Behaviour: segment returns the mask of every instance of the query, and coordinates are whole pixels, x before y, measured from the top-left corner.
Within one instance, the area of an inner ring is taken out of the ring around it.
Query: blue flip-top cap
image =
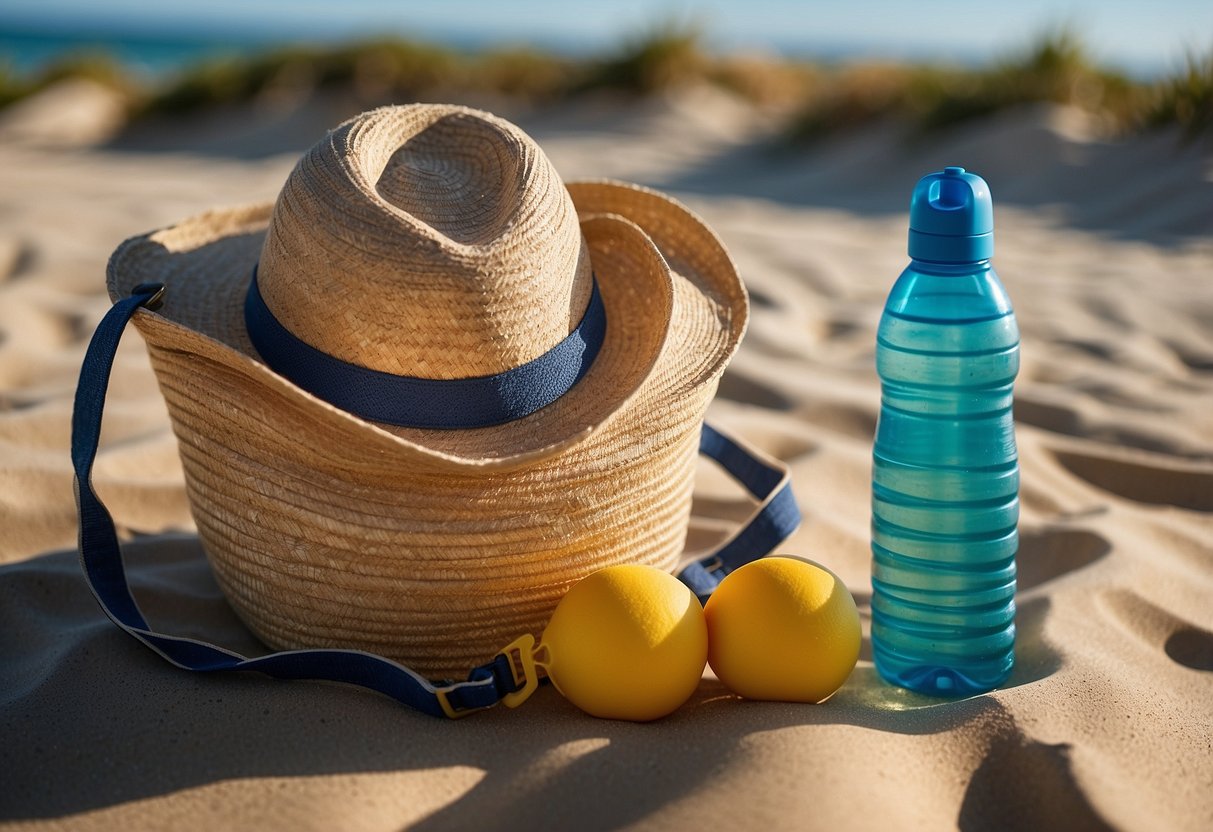
[[[992,202],[988,185],[980,176],[967,172],[961,167],[947,167],[942,171],[924,176],[915,187],[910,206],[909,254],[913,259],[949,263],[967,263],[990,259],[993,253],[993,217]]]

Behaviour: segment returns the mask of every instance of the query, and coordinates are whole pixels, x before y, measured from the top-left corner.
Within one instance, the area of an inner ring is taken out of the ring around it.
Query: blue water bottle
[[[993,210],[985,180],[957,166],[921,178],[910,201],[909,264],[891,290],[878,330],[876,364],[883,387],[874,448],[872,483],[872,643],[875,666],[885,680],[921,693],[956,696],[988,691],[1005,681],[1013,667],[1019,472],[1012,416],[1013,382],[1019,367],[1019,332],[1009,299],[989,262],[993,252]]]

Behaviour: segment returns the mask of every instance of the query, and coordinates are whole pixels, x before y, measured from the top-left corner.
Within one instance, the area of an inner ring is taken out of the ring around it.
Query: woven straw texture
[[[178,437],[192,510],[219,583],[249,628],[272,647],[356,647],[389,656],[431,676],[459,676],[524,632],[539,633],[568,586],[596,569],[624,561],[674,568],[685,538],[700,424],[721,373],[744,332],[748,306],[737,272],[717,237],[685,207],[649,190],[608,181],[564,185],[535,143],[508,122],[463,108],[416,105],[372,111],[334,130],[299,162],[275,204],[212,212],[123,243],[110,260],[109,289],[115,299],[145,280],[168,286],[164,307],[136,314]],[[266,303],[297,336],[343,360],[386,371],[436,379],[492,374],[532,359],[566,336],[584,312],[593,271],[609,321],[604,345],[587,376],[555,403],[513,423],[470,430],[423,430],[370,423],[315,398],[262,365],[244,329],[241,305],[257,262]]]

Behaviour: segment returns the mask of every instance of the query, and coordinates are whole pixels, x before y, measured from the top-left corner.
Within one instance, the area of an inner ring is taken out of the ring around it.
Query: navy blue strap
[[[705,423],[701,432],[700,453],[716,461],[760,503],[756,514],[710,556],[686,566],[679,576],[704,603],[724,577],[744,564],[768,554],[796,530],[801,522],[801,514],[791,488],[790,472],[783,463],[772,459],[764,460],[732,438]]]
[[[113,520],[92,487],[91,472],[98,448],[103,408],[115,352],[125,325],[139,307],[159,300],[163,287],[146,285],[137,287],[132,296],[117,302],[106,314],[94,334],[84,360],[75,399],[72,427],[72,451],[80,528],[80,556],[86,580],[104,611],[118,626],[175,665],[197,671],[250,670],[285,679],[319,679],[350,683],[375,690],[414,708],[436,716],[451,716],[492,705],[522,686],[505,654],[472,671],[467,682],[437,686],[391,660],[360,651],[322,649],[280,652],[252,659],[199,640],[152,632],[129,590]]]
[[[596,279],[582,320],[570,334],[545,353],[527,363],[494,375],[452,380],[442,380],[395,375],[352,364],[324,353],[295,336],[273,315],[260,294],[255,268],[245,301],[245,322],[251,341],[268,366],[303,389],[341,409],[370,420],[408,427],[453,429],[483,427],[520,419],[556,401],[585,375],[596,357],[606,333],[606,315]]]
[[[84,359],[73,412],[71,451],[75,475],[80,534],[79,544],[82,567],[89,586],[107,616],[122,629],[177,666],[194,671],[253,670],[280,679],[312,679],[342,682],[371,689],[431,715],[455,717],[496,704],[534,682],[519,674],[517,659],[505,650],[488,663],[472,670],[466,682],[436,685],[394,661],[362,651],[325,649],[287,651],[251,658],[199,640],[153,632],[134,599],[127,582],[120,547],[112,518],[92,487],[91,474],[98,448],[105,398],[115,353],[125,325],[140,307],[156,308],[165,289],[160,284],[145,284],[135,288],[131,297],[115,302],[96,329]],[[690,566],[681,576],[703,599],[728,570],[767,553],[795,529],[799,519],[786,471],[776,463],[759,461],[735,442],[705,425],[700,450],[717,460],[763,502],[756,516],[713,557]]]

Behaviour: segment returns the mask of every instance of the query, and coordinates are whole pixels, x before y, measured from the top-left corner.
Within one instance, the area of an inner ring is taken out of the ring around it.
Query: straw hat
[[[193,515],[218,581],[239,615],[262,640],[277,648],[346,647],[381,653],[431,675],[458,675],[521,635],[539,632],[569,585],[592,571],[624,561],[674,568],[684,544],[701,419],[747,324],[748,302],[734,265],[717,237],[685,206],[645,188],[605,181],[564,184],[538,146],[516,126],[489,114],[456,106],[416,105],[378,109],[341,124],[302,157],[275,203],[213,212],[125,241],[109,260],[108,289],[115,300],[145,281],[167,286],[163,306],[136,314],[178,438]],[[388,424],[341,409],[291,381],[255,349],[244,315],[254,273],[264,306],[295,338],[339,361],[393,376],[443,380],[475,378],[509,371],[544,354],[579,325],[596,290],[607,322],[601,346],[584,376],[555,401],[524,417],[491,426],[449,429]]]

